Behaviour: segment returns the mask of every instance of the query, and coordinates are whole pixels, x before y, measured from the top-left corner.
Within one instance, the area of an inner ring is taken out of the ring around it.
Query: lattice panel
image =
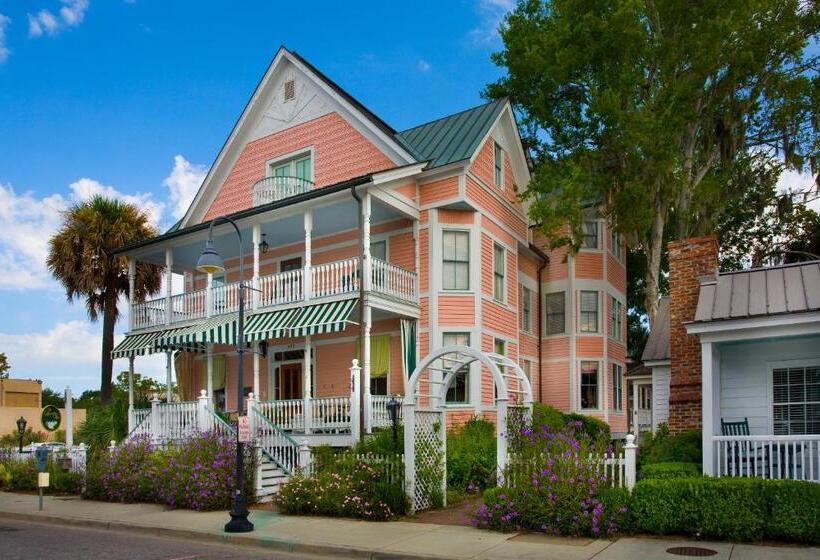
[[[442,411],[416,410],[415,415],[415,465],[416,475],[414,499],[414,510],[418,511],[443,506],[445,467],[445,450],[443,442],[444,416]]]

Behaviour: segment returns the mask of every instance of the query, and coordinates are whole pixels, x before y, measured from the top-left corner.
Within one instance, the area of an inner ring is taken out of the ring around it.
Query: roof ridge
[[[403,135],[413,130],[440,122],[447,119],[453,118],[472,111],[495,104],[507,101],[507,97],[506,97],[479,104],[463,110],[440,117],[411,127],[398,132],[397,135]]]
[[[815,264],[820,265],[820,260],[816,259],[815,260],[795,262],[793,263],[785,263],[780,265],[768,266],[762,266],[745,269],[729,271],[722,271],[718,272],[718,276],[724,276],[733,275],[758,271],[778,270],[787,268],[800,267]]]

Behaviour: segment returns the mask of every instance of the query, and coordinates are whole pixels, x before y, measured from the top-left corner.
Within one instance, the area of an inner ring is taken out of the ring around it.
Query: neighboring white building
[[[671,365],[669,319],[669,300],[667,296],[660,300],[658,308],[642,357],[643,364],[651,374],[642,379],[636,379],[633,383],[633,425],[640,431],[646,431],[651,428],[653,434],[659,425],[667,422],[669,414],[670,369]]]

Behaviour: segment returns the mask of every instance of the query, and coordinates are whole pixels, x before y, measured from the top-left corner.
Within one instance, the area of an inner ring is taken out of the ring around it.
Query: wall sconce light
[[[266,235],[267,234],[263,233],[261,234],[262,240],[259,244],[259,249],[262,254],[264,254],[268,252],[269,246],[266,240]]]

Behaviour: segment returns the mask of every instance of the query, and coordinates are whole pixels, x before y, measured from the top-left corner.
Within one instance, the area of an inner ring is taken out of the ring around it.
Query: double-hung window
[[[616,260],[620,261],[622,253],[621,252],[622,238],[621,234],[613,228],[611,230],[611,245],[610,249]]]
[[[493,296],[496,301],[503,302],[505,301],[505,288],[506,266],[506,260],[505,249],[500,245],[495,242],[493,249]]]
[[[565,333],[566,326],[565,307],[565,292],[553,292],[545,295],[545,334],[550,335],[561,334]]]
[[[598,362],[594,361],[581,361],[581,377],[580,381],[581,409],[598,409]]]
[[[294,177],[308,181],[312,181],[311,166],[311,155],[293,158],[287,161],[272,164],[272,175],[276,177]]]
[[[469,232],[463,231],[442,231],[443,247],[442,286],[444,290],[469,290],[470,265],[469,260]]]
[[[580,331],[584,333],[598,333],[598,307],[599,299],[597,291],[580,291]]]
[[[623,374],[622,366],[618,364],[612,364],[612,396],[613,402],[612,409],[619,412],[622,411],[623,399]]]
[[[532,329],[531,308],[531,290],[524,286],[522,286],[521,293],[521,330],[527,333],[530,333]]]
[[[504,189],[504,178],[503,167],[504,153],[502,148],[498,143],[494,143],[494,183],[500,188]]]
[[[618,341],[622,340],[623,323],[622,314],[623,307],[621,302],[614,298],[612,298],[612,307],[611,311],[612,315],[612,325],[611,336]]]
[[[772,394],[772,411],[774,435],[795,435],[820,434],[820,362],[801,366],[777,367],[772,370],[773,389]]]
[[[599,222],[596,220],[588,220],[583,222],[583,248],[588,249],[597,249],[600,247],[599,242]]]
[[[451,403],[465,403],[469,402],[469,379],[470,365],[465,365],[456,372],[454,379],[447,392],[446,398],[446,402]],[[466,332],[451,332],[449,333],[443,333],[443,346],[449,346],[453,345],[470,346],[470,333]]]

